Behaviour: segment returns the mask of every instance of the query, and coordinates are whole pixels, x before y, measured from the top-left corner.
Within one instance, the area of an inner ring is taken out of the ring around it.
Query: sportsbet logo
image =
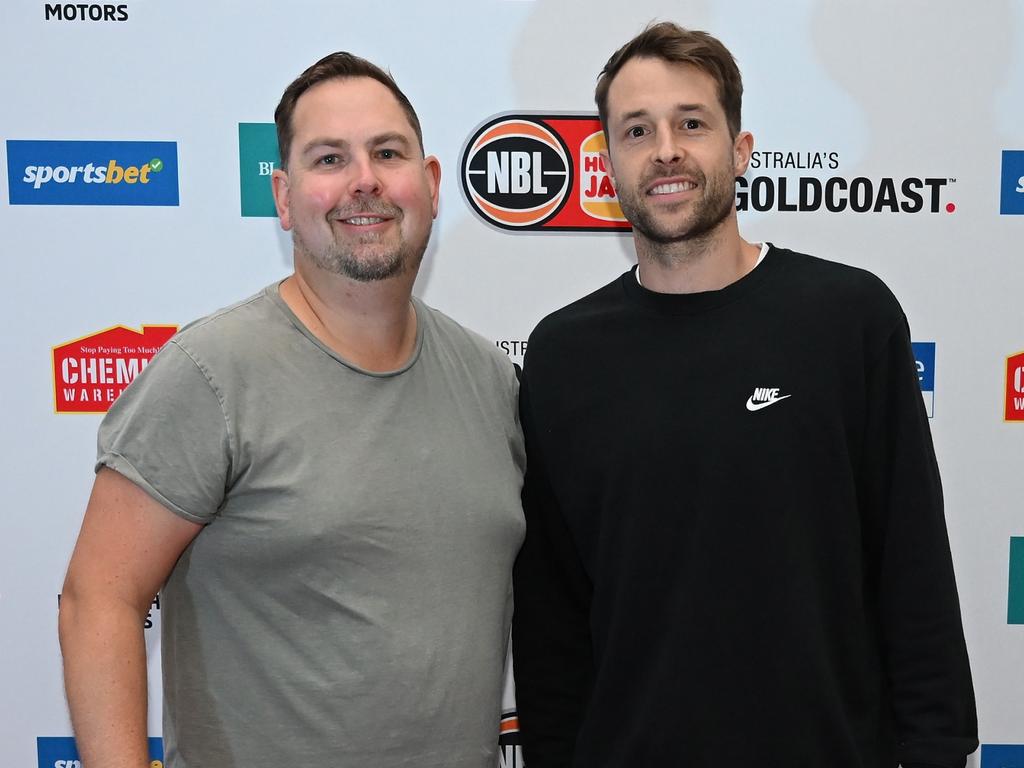
[[[9,193],[11,205],[178,205],[177,150],[175,142],[127,142],[31,141],[7,140]]]
[[[606,147],[599,121],[594,115],[503,114],[490,118],[474,132],[463,148],[460,174],[463,192],[471,208],[485,221],[507,230],[528,231],[591,231],[628,230],[600,153]]]
[[[82,765],[74,738],[62,736],[60,737],[37,737],[37,748],[38,768],[81,768]],[[148,768],[163,768],[164,759],[162,738],[154,737],[148,737],[147,742],[149,761]]]
[[[116,184],[120,183],[131,184],[139,183],[148,185],[150,171],[157,172],[163,169],[163,163],[159,158],[155,158],[141,167],[137,166],[120,167],[115,159],[110,160],[106,166],[95,167],[92,162],[84,166],[26,166],[23,182],[32,184],[34,189],[39,189],[45,184],[53,182],[58,184],[73,183],[80,178],[83,183]]]

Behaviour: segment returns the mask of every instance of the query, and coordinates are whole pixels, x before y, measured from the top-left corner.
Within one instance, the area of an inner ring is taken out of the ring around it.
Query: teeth
[[[355,217],[342,220],[346,223],[354,225],[368,225],[380,223],[385,220],[383,218],[375,217]]]
[[[682,183],[661,184],[651,189],[650,194],[656,195],[661,194],[669,194],[689,190],[696,189],[696,184],[689,182],[680,182]]]

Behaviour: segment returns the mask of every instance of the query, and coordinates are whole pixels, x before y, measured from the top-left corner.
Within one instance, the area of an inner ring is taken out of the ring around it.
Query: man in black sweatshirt
[[[730,52],[714,37],[663,23],[651,26],[612,56],[598,81],[596,100],[608,143],[607,163],[622,209],[633,226],[639,265],[605,287],[542,320],[529,341],[521,389],[521,413],[529,458],[524,496],[528,535],[516,566],[513,642],[518,708],[528,767],[887,768],[959,767],[978,745],[975,705],[943,512],[941,488],[904,313],[889,290],[870,273],[739,237],[733,181],[747,168],[753,141],[740,127],[742,80]]]

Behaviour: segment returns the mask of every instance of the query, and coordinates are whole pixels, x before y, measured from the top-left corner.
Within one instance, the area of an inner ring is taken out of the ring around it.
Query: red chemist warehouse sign
[[[177,326],[167,325],[142,326],[142,332],[123,326],[117,326],[53,347],[53,364],[55,407],[55,413],[106,413],[117,397],[148,364],[154,355],[177,331]]]
[[[1024,421],[1024,350],[1007,358],[1005,404],[1005,421]]]

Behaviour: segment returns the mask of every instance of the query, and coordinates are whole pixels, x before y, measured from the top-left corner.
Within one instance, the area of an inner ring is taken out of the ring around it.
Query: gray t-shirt
[[[403,369],[381,375],[356,368],[320,343],[290,311],[273,284],[258,295],[183,328],[118,399],[100,427],[98,463],[126,476],[183,518],[207,524],[182,555],[163,590],[164,739],[167,768],[267,768],[326,766],[493,767],[496,763],[504,661],[511,610],[510,570],[525,528],[519,499],[525,460],[516,410],[517,384],[512,364],[496,347],[414,298],[419,330],[414,355]]]

